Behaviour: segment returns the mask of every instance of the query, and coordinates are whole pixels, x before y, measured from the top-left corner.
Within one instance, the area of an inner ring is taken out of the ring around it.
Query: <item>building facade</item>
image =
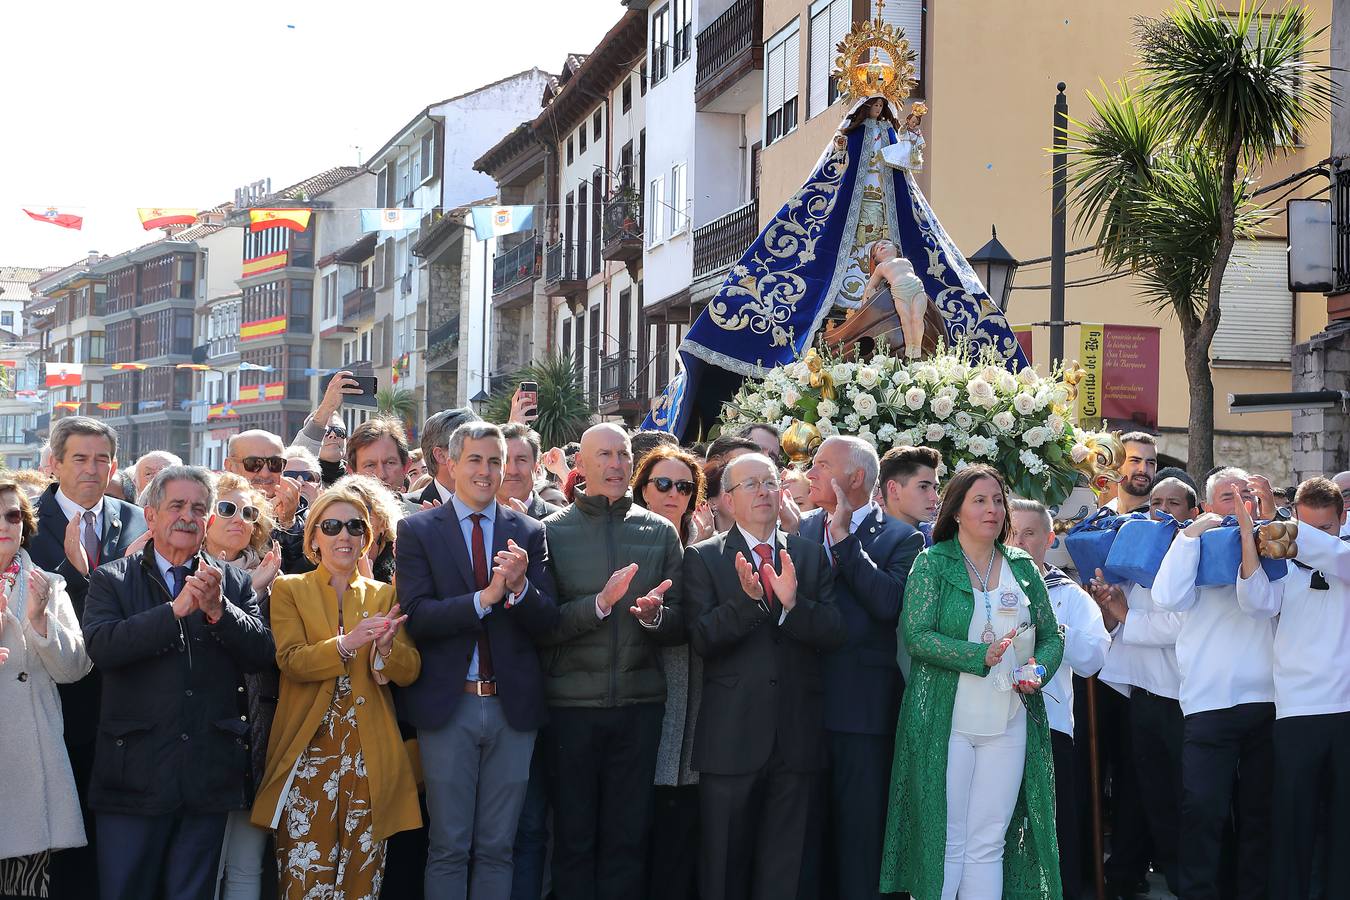
[[[28,468],[37,465],[40,442],[37,436],[38,417],[42,414],[41,393],[43,374],[40,347],[29,332],[32,317],[26,313],[33,296],[32,286],[51,270],[32,267],[0,266],[0,462],[9,469]]]

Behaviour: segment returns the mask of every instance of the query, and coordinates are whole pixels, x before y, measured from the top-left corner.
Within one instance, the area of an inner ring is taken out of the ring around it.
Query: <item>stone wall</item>
[[[1350,468],[1350,442],[1347,438],[1350,419],[1343,408],[1296,410],[1292,417],[1293,441],[1292,466],[1298,481],[1316,475],[1331,475]],[[1291,356],[1293,391],[1333,390],[1350,390],[1350,328],[1334,324],[1329,330],[1314,335],[1309,341],[1296,345]]]
[[[493,364],[492,375],[498,375],[512,373],[521,367],[526,358],[521,349],[522,341],[522,326],[523,310],[519,307],[508,309],[494,309],[492,315],[493,332],[491,345],[493,349]]]
[[[1255,433],[1216,432],[1214,442],[1215,465],[1232,465],[1268,476],[1277,488],[1296,484],[1290,436]],[[1188,452],[1186,432],[1169,432],[1157,435],[1159,452],[1185,460]],[[1198,480],[1206,473],[1192,471],[1192,476]]]

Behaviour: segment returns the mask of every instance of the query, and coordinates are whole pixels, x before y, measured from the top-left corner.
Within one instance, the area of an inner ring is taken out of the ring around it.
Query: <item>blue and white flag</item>
[[[385,231],[406,231],[418,229],[425,210],[418,208],[395,207],[397,208],[366,208],[360,209],[362,233]]]
[[[270,372],[274,371],[274,367],[269,365],[261,365],[243,361],[238,364],[238,371],[249,371]]]
[[[475,233],[479,240],[485,240],[533,228],[534,206],[486,206],[471,208]]]

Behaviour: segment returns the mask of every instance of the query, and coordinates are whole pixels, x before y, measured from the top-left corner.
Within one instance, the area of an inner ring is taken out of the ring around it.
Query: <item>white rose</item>
[[[864,425],[857,433],[857,437],[866,441],[874,447],[878,446],[878,436],[872,433],[869,426]]]
[[[995,415],[992,420],[994,425],[1002,432],[1007,433],[1012,431],[1016,424],[1015,418],[1010,411],[1004,410]]]
[[[829,437],[838,434],[838,430],[828,418],[821,418],[815,423],[818,431],[822,437]]]
[[[1050,437],[1049,431],[1043,426],[1035,426],[1022,433],[1022,441],[1028,446],[1033,448],[1042,446]]]
[[[781,405],[776,401],[769,401],[763,405],[763,414],[765,421],[773,422],[782,416],[783,412]]]
[[[983,380],[993,384],[998,383],[1000,374],[1006,370],[990,365],[986,365],[980,370],[979,377]]]
[[[838,406],[833,401],[823,398],[819,402],[817,408],[817,414],[823,419],[831,419],[838,414],[839,410]]]
[[[927,398],[925,391],[921,388],[916,386],[909,389],[905,395],[905,404],[912,410],[918,410],[922,408]]]
[[[799,364],[796,374],[796,381],[800,387],[809,387],[812,377],[812,373],[807,366]]]
[[[967,460],[960,460],[955,464],[954,473],[960,473],[963,469],[967,468],[970,464]],[[939,478],[943,477],[944,473],[939,473]]]
[[[914,371],[913,376],[915,381],[928,384],[934,384],[940,380],[940,375],[936,367],[929,364],[925,364],[917,367]]]
[[[871,366],[860,366],[856,373],[856,379],[858,384],[863,387],[869,389],[874,387],[880,381],[880,374],[878,370]]]
[[[944,462],[940,462],[936,468],[935,473],[938,479],[945,477],[949,470]]]
[[[990,442],[986,438],[977,435],[971,437],[967,444],[968,451],[974,456],[987,456],[989,450],[988,446]]]
[[[959,389],[952,385],[944,385],[935,393],[940,397],[945,397],[954,401],[958,399],[960,395]]]
[[[1052,413],[1047,420],[1047,426],[1051,431],[1053,436],[1058,436],[1063,433],[1065,424],[1064,420],[1060,415]]]
[[[1029,386],[1034,386],[1041,380],[1034,369],[1030,367],[1026,367],[1019,371],[1016,378],[1023,384]]]
[[[1042,385],[1036,390],[1035,399],[1036,409],[1040,410],[1050,403],[1054,396],[1054,392],[1052,388],[1046,385]]]
[[[954,403],[950,398],[943,396],[939,396],[933,400],[930,406],[931,411],[938,419],[945,419],[953,413],[954,409]]]
[[[872,394],[863,393],[856,398],[854,408],[859,417],[863,419],[871,419],[878,413],[878,406],[875,398]]]
[[[970,430],[974,423],[973,417],[968,413],[963,410],[956,413],[955,420],[956,424],[961,428],[965,430]]]
[[[1063,385],[1057,385],[1052,392],[1052,398],[1054,403],[1060,405],[1066,404],[1068,400],[1068,389]]]
[[[1001,393],[1008,394],[1014,393],[1017,389],[1017,381],[1014,375],[1005,369],[1001,369],[998,374],[997,379],[995,383]]]
[[[785,387],[781,397],[783,405],[788,408],[796,407],[801,398],[801,394],[795,389],[791,387]]]
[[[851,432],[856,433],[861,423],[861,417],[855,413],[847,413],[844,418],[844,426]]]
[[[1030,415],[1037,409],[1036,398],[1032,394],[1025,392],[1019,392],[1013,399],[1013,406],[1018,413],[1022,415]]]
[[[1075,443],[1072,447],[1070,453],[1070,458],[1074,464],[1081,464],[1087,459],[1092,452],[1088,446],[1082,443]]]
[[[925,434],[925,438],[928,442],[933,443],[941,441],[946,434],[945,429],[941,424],[934,423],[927,426]]]
[[[852,365],[845,363],[840,363],[830,368],[829,373],[834,382],[837,386],[847,384],[852,380]]]
[[[991,383],[980,378],[972,379],[967,385],[966,389],[972,405],[987,409],[992,407],[997,401],[994,387]]]
[[[892,383],[897,387],[906,387],[910,385],[913,380],[907,370],[903,369],[897,369],[891,377]]]
[[[877,432],[877,436],[880,441],[887,442],[893,442],[898,433],[896,428],[890,423],[886,423],[881,426]]]

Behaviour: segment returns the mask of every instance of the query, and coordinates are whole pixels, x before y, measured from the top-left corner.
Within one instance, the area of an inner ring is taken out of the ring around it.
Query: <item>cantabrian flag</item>
[[[286,317],[282,315],[267,319],[243,323],[241,330],[241,339],[246,340],[270,336],[284,333],[286,329]]]
[[[83,218],[77,215],[66,213],[62,213],[54,207],[48,207],[44,212],[34,212],[27,209],[23,209],[27,215],[35,220],[74,230],[81,230]]]
[[[115,363],[110,366],[111,369],[117,371],[143,371],[148,368],[148,364],[134,363]]]
[[[48,362],[46,366],[45,384],[46,388],[79,386],[82,382],[83,364],[77,363]]]
[[[256,232],[276,227],[284,227],[293,231],[302,232],[308,228],[312,210],[304,208],[263,208],[250,210],[250,232]]]
[[[138,214],[145,231],[176,225],[193,225],[197,220],[197,216],[194,210],[186,208],[138,208]]]
[[[263,400],[279,400],[284,398],[285,390],[285,382],[274,382],[263,385]]]

